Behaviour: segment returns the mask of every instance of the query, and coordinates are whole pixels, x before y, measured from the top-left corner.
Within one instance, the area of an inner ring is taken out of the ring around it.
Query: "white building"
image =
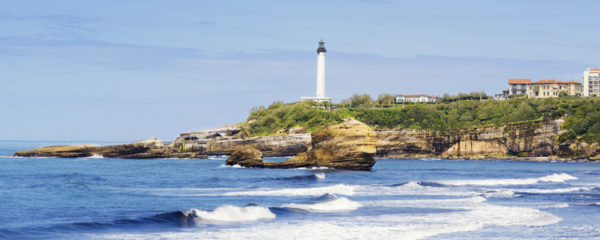
[[[584,97],[593,96],[600,96],[600,68],[592,69],[588,68],[583,74],[583,95]]]
[[[404,95],[400,95],[396,96],[396,103],[412,102],[427,103],[436,102],[437,98],[435,96],[431,96],[423,94],[402,94]]]
[[[322,39],[319,43],[319,46],[317,50],[317,80],[316,93],[316,97],[301,97],[301,101],[307,100],[311,100],[317,102],[331,102],[331,98],[326,97],[326,79],[325,56],[326,50],[324,46],[324,42]]]

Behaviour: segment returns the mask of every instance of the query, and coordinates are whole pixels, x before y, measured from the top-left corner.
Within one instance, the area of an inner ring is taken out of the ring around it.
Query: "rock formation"
[[[301,153],[283,162],[267,162],[263,161],[261,152],[257,149],[247,148],[236,151],[227,159],[226,164],[231,165],[239,165],[247,167],[286,168],[309,167],[329,167],[337,169],[364,170],[370,170],[375,163],[374,157],[376,152],[375,143],[375,131],[368,126],[354,119],[346,119],[342,123],[330,126],[322,130],[311,133],[311,142],[306,153]]]
[[[241,128],[233,126],[234,127],[226,127],[208,130],[202,130],[191,132],[181,134],[174,142],[174,146],[178,148],[182,146],[183,149],[193,152],[200,152],[207,155],[230,155],[238,149],[249,147],[254,148],[262,152],[265,157],[280,156],[293,156],[299,153],[307,151],[306,145],[310,143],[311,139],[310,133],[303,132],[303,129],[295,128],[290,129],[288,134],[279,134],[270,136],[243,138],[241,135]]]
[[[566,131],[560,128],[564,121],[558,119],[551,121],[537,121],[495,126],[478,127],[458,130],[439,131],[408,129],[380,129],[375,131],[376,156],[384,158],[434,158],[457,159],[498,159],[567,160],[574,159],[600,160],[600,145],[574,141],[563,143],[557,143],[558,136]],[[161,141],[153,140],[138,143],[110,146],[75,145],[47,147],[14,153],[18,156],[81,157],[100,155],[107,157],[138,158],[202,158],[208,155],[230,155],[239,149],[253,148],[261,152],[264,157],[283,156],[298,156],[287,161],[286,165],[282,163],[274,164],[280,167],[295,167],[320,158],[321,162],[310,162],[312,166],[320,165],[341,168],[335,160],[340,158],[338,154],[347,155],[341,152],[360,145],[351,142],[354,134],[339,127],[336,132],[345,134],[345,141],[336,141],[328,138],[334,133],[325,131],[306,133],[301,128],[291,128],[276,135],[261,137],[244,137],[242,128],[235,126],[183,133],[171,145],[165,146]],[[366,162],[360,168],[367,168],[370,163]],[[327,152],[334,147],[336,151]],[[352,158],[348,154],[345,159]]]
[[[31,150],[15,152],[14,156],[33,157],[62,157],[67,158],[82,157],[99,156],[117,158],[131,158],[136,159],[159,158],[207,158],[207,156],[198,152],[177,152],[172,148],[163,144],[163,143],[155,138],[130,144],[104,146],[88,145],[67,145],[43,147]]]

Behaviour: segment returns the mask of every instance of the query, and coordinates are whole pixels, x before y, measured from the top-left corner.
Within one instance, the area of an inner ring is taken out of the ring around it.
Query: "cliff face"
[[[311,133],[289,134],[277,135],[261,137],[241,138],[240,135],[241,129],[237,127],[226,127],[216,129],[195,131],[181,134],[174,142],[174,146],[184,152],[199,152],[209,155],[229,155],[241,148],[254,148],[262,152],[263,156],[267,157],[278,156],[293,156],[307,150],[307,145],[311,140]]]
[[[497,127],[485,127],[462,130],[455,130],[443,132],[424,130],[401,129],[377,131],[377,155],[381,157],[398,157],[402,158],[421,157],[464,158],[471,158],[476,159],[493,158],[532,157],[565,156],[558,150],[562,147],[556,141],[559,135],[564,132],[560,127],[564,120],[559,119],[547,122],[533,122],[514,124]]]
[[[342,123],[330,126],[322,130],[311,133],[311,141],[309,146],[307,152],[300,153],[294,157],[282,162],[267,162],[263,161],[261,151],[254,148],[243,148],[236,151],[226,160],[226,164],[231,165],[240,165],[246,167],[273,168],[323,167],[329,167],[337,169],[364,170],[370,170],[375,163],[374,157],[376,152],[375,137],[375,131],[368,126],[354,119],[345,119]]]

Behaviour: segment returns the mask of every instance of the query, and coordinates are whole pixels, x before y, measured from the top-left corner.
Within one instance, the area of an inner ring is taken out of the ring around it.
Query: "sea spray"
[[[185,211],[184,214],[189,217],[193,217],[196,222],[202,223],[225,222],[229,222],[252,221],[264,219],[274,219],[276,216],[268,209],[264,207],[258,206],[252,206],[240,207],[229,205],[223,205],[211,211],[192,209]]]

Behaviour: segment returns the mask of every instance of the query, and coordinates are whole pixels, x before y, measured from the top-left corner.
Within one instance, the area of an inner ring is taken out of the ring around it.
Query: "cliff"
[[[267,162],[263,161],[261,151],[254,148],[246,148],[235,151],[226,161],[226,165],[239,165],[247,167],[272,168],[324,167],[329,167],[337,169],[362,170],[370,170],[375,163],[374,157],[376,152],[375,135],[375,131],[365,124],[351,118],[345,120],[339,124],[333,125],[311,134],[311,142],[306,152],[300,153],[294,157],[282,162]]]
[[[450,159],[527,159],[535,160],[552,159],[558,160],[565,159],[585,159],[594,160],[599,158],[600,149],[597,144],[588,144],[581,142],[557,143],[558,136],[566,131],[560,128],[564,121],[560,119],[550,121],[538,121],[510,124],[497,127],[483,127],[460,130],[440,131],[405,129],[381,130],[377,131],[377,153],[378,157],[402,158],[436,157]]]

